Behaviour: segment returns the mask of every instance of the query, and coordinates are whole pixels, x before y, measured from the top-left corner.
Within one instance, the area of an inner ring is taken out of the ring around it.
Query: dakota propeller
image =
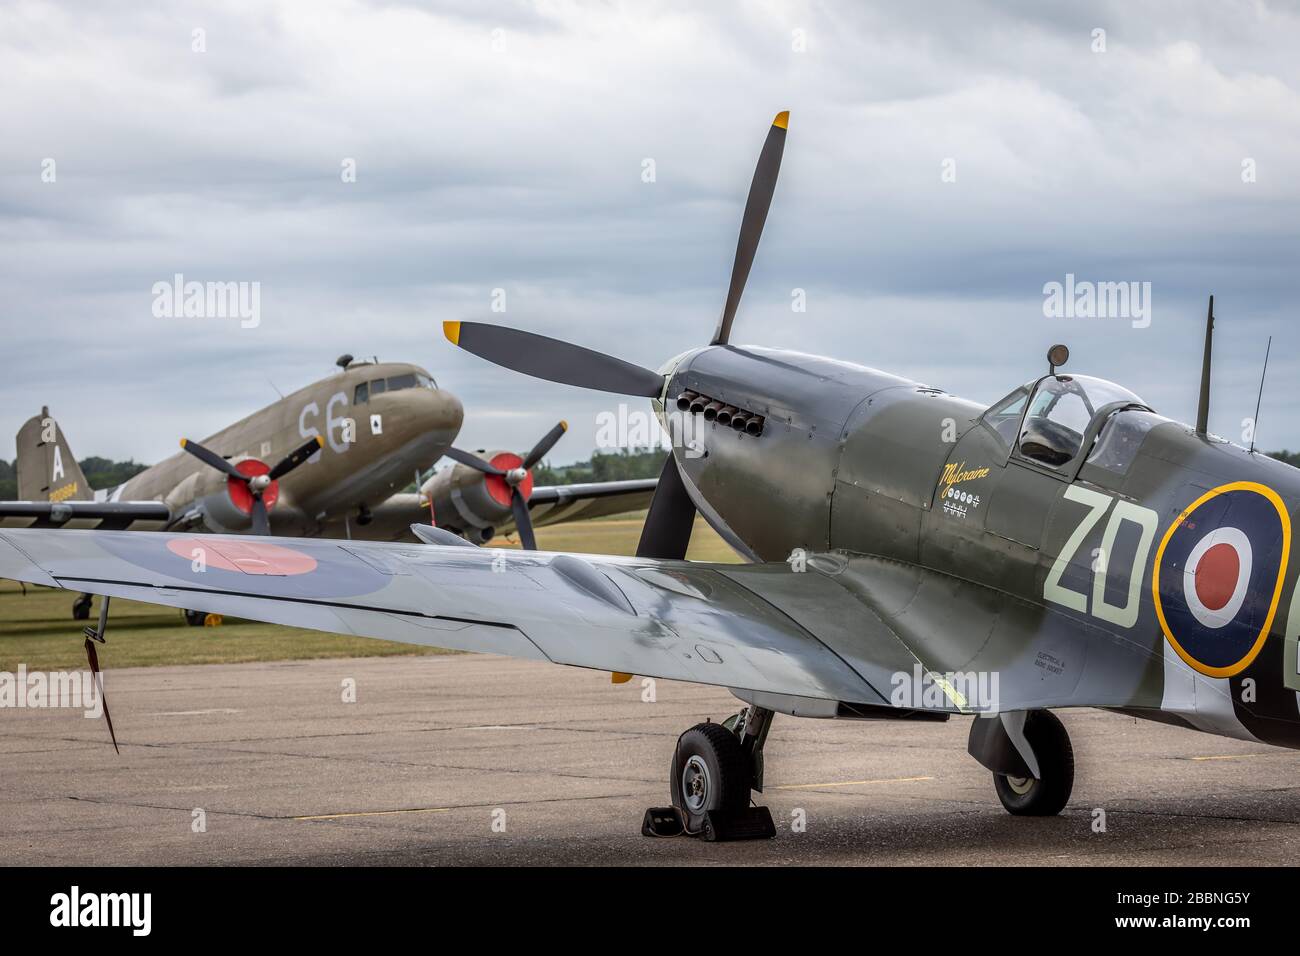
[[[665,375],[608,355],[548,337],[506,327],[473,322],[444,322],[444,333],[453,344],[496,364],[544,380],[618,394],[660,398],[665,388]],[[757,250],[777,182],[787,132],[789,112],[778,113],[769,130],[755,170],[742,219],[726,301],[710,345],[726,345]],[[679,473],[674,457],[670,455],[665,463],[637,548],[637,557],[684,558],[687,549],[696,511]]]
[[[274,505],[278,497],[278,480],[306,461],[323,447],[325,441],[319,436],[315,436],[271,467],[256,459],[250,458],[234,463],[194,441],[181,438],[180,445],[185,451],[227,476],[228,491],[232,500],[240,510],[251,515],[251,532],[260,535],[270,534],[268,509]]]
[[[549,431],[515,467],[503,469],[469,452],[454,448],[447,449],[446,456],[486,475],[489,482],[494,479],[503,483],[509,491],[510,505],[522,545],[525,549],[536,550],[536,540],[527,501],[527,494],[521,488],[529,477],[529,472],[552,448],[568,429],[567,422],[561,421]]]

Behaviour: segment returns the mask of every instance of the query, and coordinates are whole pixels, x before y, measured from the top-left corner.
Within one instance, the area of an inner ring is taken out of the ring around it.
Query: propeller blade
[[[685,559],[695,517],[696,509],[687,492],[674,458],[670,452],[653,496],[635,556],[669,559]]]
[[[719,345],[728,343],[737,308],[745,287],[766,220],[780,169],[789,118],[788,110],[777,114],[770,128],[756,167],[742,220],[726,304],[711,344]]]
[[[186,439],[180,439],[180,446],[187,452],[212,467],[231,477],[247,482],[249,477],[238,471],[232,463],[196,442]]]
[[[270,531],[268,511],[261,494],[253,494],[253,501],[251,517],[251,533],[258,535],[269,535]]]
[[[486,474],[498,476],[504,476],[506,473],[473,454],[454,448],[449,448],[443,453],[448,457],[460,463],[468,466]]]
[[[316,436],[278,462],[267,474],[268,479],[274,481],[288,473],[306,461],[324,447],[324,438]]]
[[[522,465],[523,469],[530,469],[544,457],[567,431],[568,426],[566,421],[560,421],[552,430],[537,443],[524,459]]]
[[[608,355],[555,339],[506,327],[480,323],[447,321],[444,325],[444,332],[449,341],[463,349],[501,366],[544,380],[618,394],[658,397],[663,389],[663,375]]]
[[[85,647],[89,666],[92,673],[92,678],[96,683],[100,697],[101,704],[116,754],[120,754],[104,691],[104,686],[93,639],[88,636],[85,642]],[[104,615],[101,614],[101,622]]]
[[[529,510],[526,501],[517,488],[512,488],[511,504],[516,526],[522,546],[527,550],[538,550]]]

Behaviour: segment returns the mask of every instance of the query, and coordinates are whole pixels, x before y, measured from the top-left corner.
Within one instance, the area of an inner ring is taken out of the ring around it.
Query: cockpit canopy
[[[1120,411],[1131,410],[1151,413],[1151,409],[1134,393],[1114,383],[1090,376],[1057,374],[1048,376],[1020,388],[989,409],[982,419],[1019,457],[1055,469],[1065,466],[1079,456],[1087,439],[1091,445],[1108,420]]]

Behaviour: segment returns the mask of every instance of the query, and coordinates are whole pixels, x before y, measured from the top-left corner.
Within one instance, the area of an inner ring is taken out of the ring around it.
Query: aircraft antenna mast
[[[1205,339],[1196,428],[1196,435],[1203,437],[1207,436],[1209,406],[1211,367],[1212,344],[1214,317],[1213,309],[1214,301],[1214,296],[1210,294],[1207,314]]]
[[[1265,379],[1269,357],[1271,350],[1271,342],[1272,336],[1269,336],[1261,377],[1255,413],[1252,423],[1251,433],[1252,434],[1249,452],[1253,455],[1255,446],[1255,437],[1257,433],[1259,415],[1262,402],[1262,394],[1264,389]]]

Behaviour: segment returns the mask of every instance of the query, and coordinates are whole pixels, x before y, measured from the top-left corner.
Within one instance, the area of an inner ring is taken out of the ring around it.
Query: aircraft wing
[[[244,536],[23,529],[0,531],[0,577],[304,628],[465,650],[489,652],[570,665],[709,684],[825,702],[845,701],[866,707],[887,706],[889,690],[882,670],[861,673],[790,616],[747,588],[745,566],[458,547]],[[811,574],[809,588],[847,596],[837,585]],[[898,663],[910,663],[910,654],[895,644]]]
[[[218,535],[24,529],[0,531],[0,577],[291,626],[722,686],[761,705],[805,716],[879,716],[882,708],[950,713],[970,709],[1012,710],[1050,706],[1139,706],[1152,648],[1103,633],[1010,595],[914,566],[867,556],[809,555],[805,562],[737,565],[452,546]],[[923,701],[913,678],[958,671],[993,677],[991,700],[972,709],[957,691]],[[894,688],[909,681],[916,696],[899,700]]]
[[[658,482],[656,478],[533,487],[528,502],[534,525],[538,527],[647,509]],[[502,525],[502,534],[515,530],[513,521]]]
[[[106,530],[120,530],[130,527],[143,530],[164,526],[171,518],[170,508],[161,501],[92,501],[79,500],[62,502],[40,501],[0,501],[0,528],[22,527],[39,528],[90,528]]]

